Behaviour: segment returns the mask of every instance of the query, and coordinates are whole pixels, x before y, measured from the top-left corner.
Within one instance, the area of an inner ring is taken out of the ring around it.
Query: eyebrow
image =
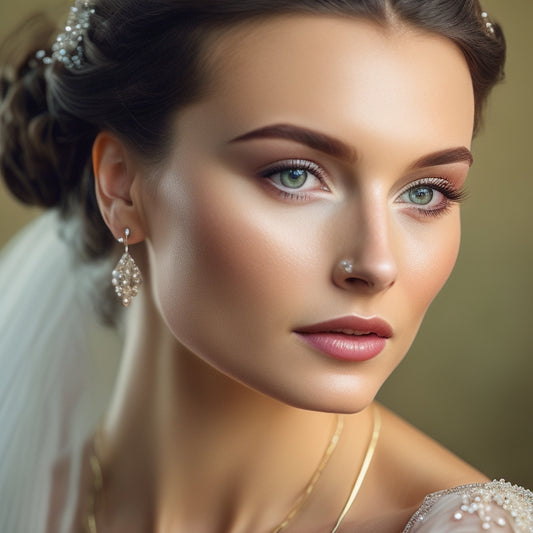
[[[336,158],[352,162],[357,160],[357,151],[347,144],[331,136],[303,127],[286,124],[276,124],[254,130],[232,139],[230,143],[259,139],[288,139],[310,147]],[[467,148],[463,146],[443,150],[422,156],[410,166],[411,170],[460,162],[466,162],[470,167],[473,163],[473,157],[471,151]]]
[[[266,138],[275,139],[288,139],[302,144],[336,158],[354,162],[357,158],[357,152],[348,145],[339,140],[322,133],[302,127],[284,124],[278,124],[257,129],[232,139],[230,143]]]
[[[470,167],[473,163],[473,156],[471,152],[468,148],[462,146],[460,147],[452,148],[439,151],[423,156],[412,164],[410,168],[415,169],[450,164],[460,162],[466,162]]]

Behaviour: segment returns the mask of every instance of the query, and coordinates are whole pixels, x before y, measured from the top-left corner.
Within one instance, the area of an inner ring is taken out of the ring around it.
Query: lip
[[[295,334],[312,347],[333,358],[348,361],[364,361],[372,359],[381,353],[385,347],[388,338],[392,337],[393,333],[392,327],[384,320],[378,317],[367,318],[355,316],[346,316],[296,329]]]

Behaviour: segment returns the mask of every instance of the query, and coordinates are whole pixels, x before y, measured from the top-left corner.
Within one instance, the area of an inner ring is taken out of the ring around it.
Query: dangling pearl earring
[[[128,238],[130,235],[130,229],[126,228],[124,232],[124,237],[118,239],[118,242],[124,243],[124,252],[112,273],[112,283],[114,287],[116,295],[120,298],[124,307],[128,307],[133,299],[138,293],[139,288],[142,283],[142,277],[140,271],[133,258],[129,253],[128,242]]]

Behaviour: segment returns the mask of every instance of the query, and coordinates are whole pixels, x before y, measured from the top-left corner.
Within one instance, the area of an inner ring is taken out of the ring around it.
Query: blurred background
[[[508,40],[507,79],[494,92],[488,106],[485,128],[474,142],[475,163],[469,178],[470,197],[463,209],[463,245],[456,268],[450,280],[431,308],[415,344],[404,362],[387,383],[380,394],[381,401],[492,477],[503,478],[533,488],[533,340],[533,178],[529,159],[532,139],[533,35],[533,2],[521,0],[484,0],[483,5],[493,18],[502,24]],[[37,10],[53,8],[53,12],[69,4],[61,0],[18,0],[8,5],[4,0],[0,22],[0,38],[5,37],[27,15]],[[21,206],[9,197],[0,182],[0,247],[25,223],[38,214],[37,210]]]

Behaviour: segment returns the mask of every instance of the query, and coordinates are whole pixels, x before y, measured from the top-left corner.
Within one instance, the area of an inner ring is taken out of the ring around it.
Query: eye
[[[317,192],[330,190],[326,183],[326,174],[324,170],[314,162],[305,160],[290,160],[277,163],[265,169],[260,172],[260,177],[268,181],[283,198],[302,200],[310,198],[311,194]]]
[[[430,178],[424,178],[408,185],[399,194],[396,203],[405,204],[408,208],[416,210],[419,214],[430,216],[437,216],[444,213],[450,208],[452,204],[461,202],[466,196],[464,190],[456,188],[451,182],[443,178],[434,177]]]
[[[430,204],[434,196],[434,190],[429,187],[425,186],[423,187],[418,187],[409,189],[405,194],[407,194],[410,201],[415,204],[422,205],[426,205]]]
[[[288,188],[295,189],[301,188],[307,181],[309,177],[308,171],[303,169],[287,169],[279,172],[279,183],[284,186]]]

